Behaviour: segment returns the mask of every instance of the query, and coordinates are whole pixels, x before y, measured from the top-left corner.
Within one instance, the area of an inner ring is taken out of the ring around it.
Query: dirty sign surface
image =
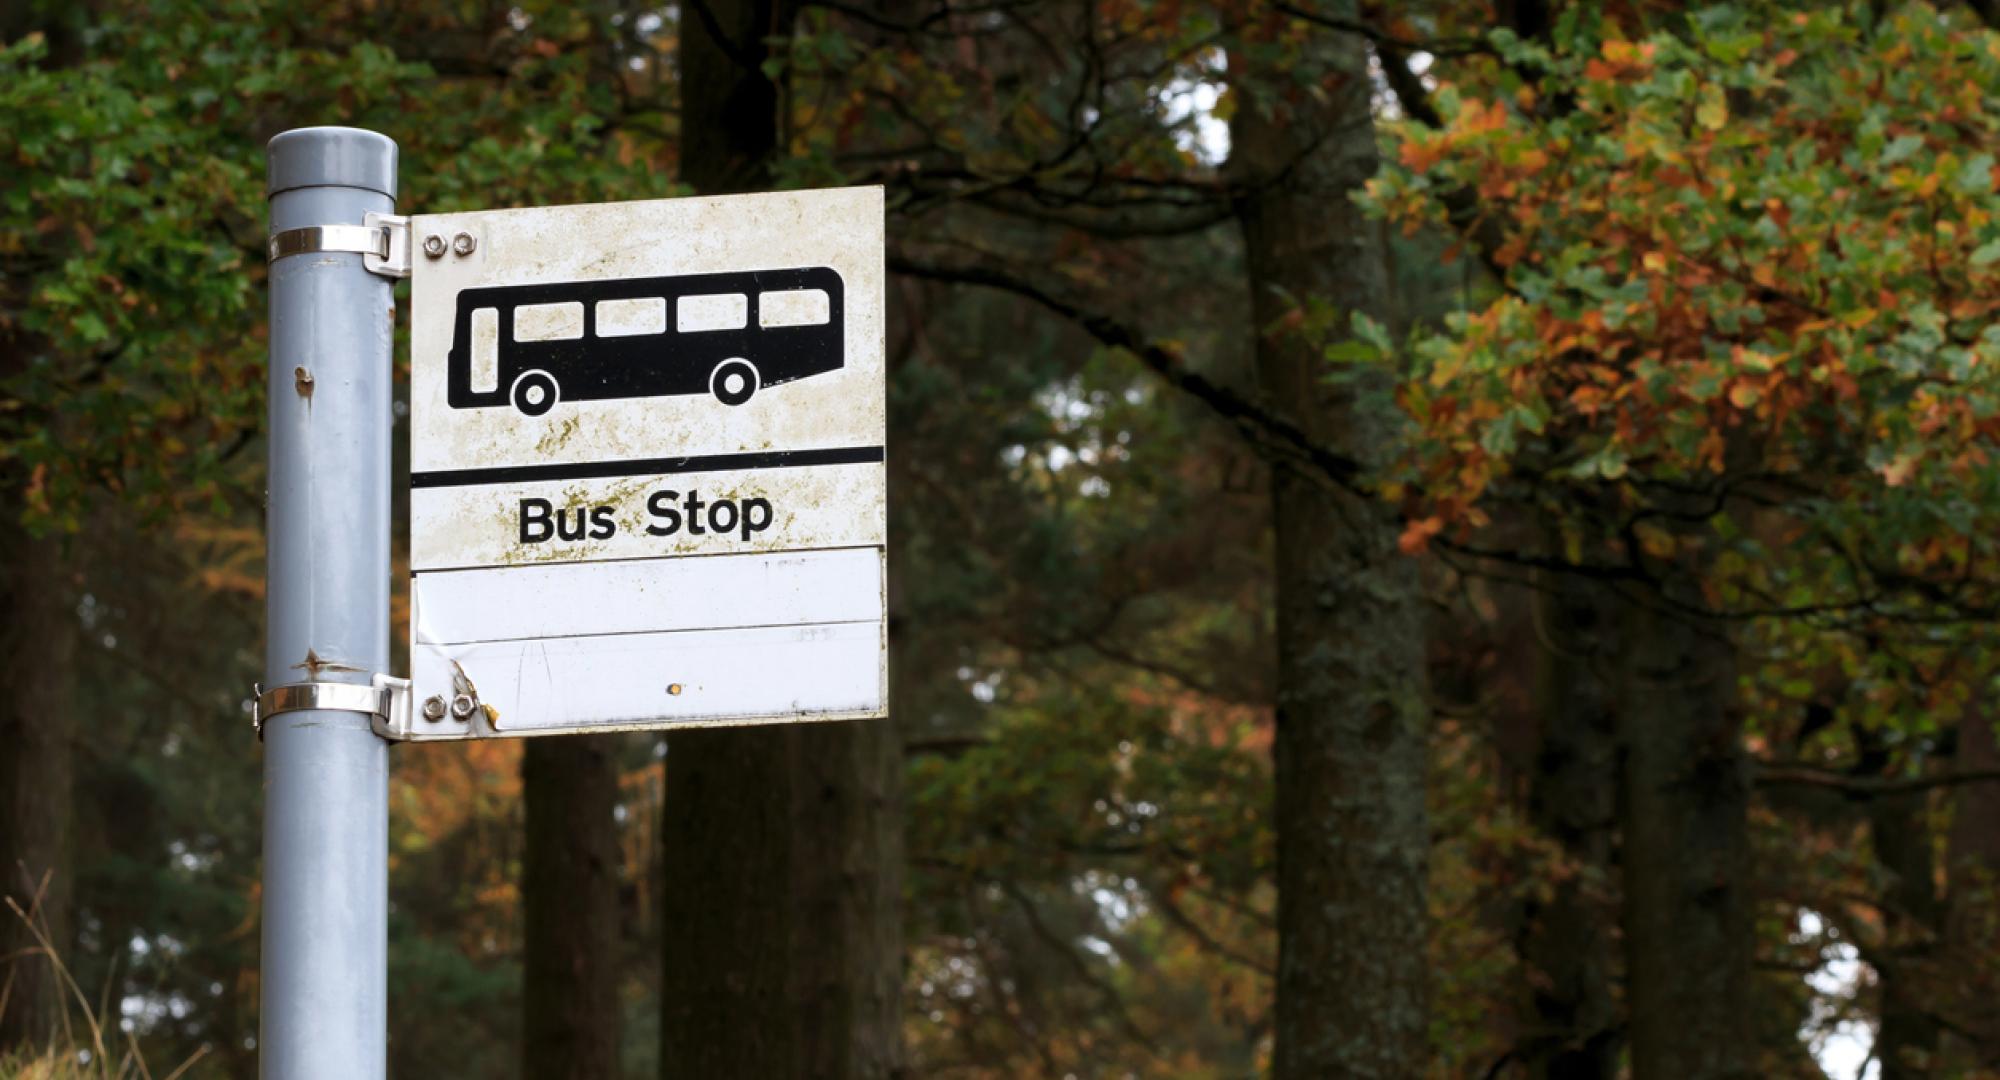
[[[411,647],[416,739],[509,736],[578,731],[858,718],[883,715],[886,688],[883,206],[880,188],[851,189],[418,216],[412,219],[411,458]]]

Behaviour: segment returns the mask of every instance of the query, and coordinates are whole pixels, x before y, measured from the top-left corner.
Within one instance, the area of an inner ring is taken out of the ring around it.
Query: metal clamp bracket
[[[327,252],[360,253],[366,270],[386,277],[405,278],[411,273],[411,246],[410,223],[408,216],[365,212],[363,226],[340,224],[308,226],[280,231],[268,238],[267,262],[294,255]]]
[[[288,712],[313,710],[358,712],[367,716],[376,735],[391,741],[408,740],[412,729],[410,680],[376,673],[369,684],[311,681],[264,688],[254,683],[253,724],[261,742],[265,720]]]

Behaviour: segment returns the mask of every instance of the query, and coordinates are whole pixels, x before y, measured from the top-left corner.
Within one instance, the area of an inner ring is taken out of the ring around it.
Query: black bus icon
[[[490,287],[460,291],[448,361],[447,400],[453,409],[511,405],[527,416],[541,416],[562,402],[712,393],[724,405],[742,405],[763,388],[841,369],[844,362],[843,281],[831,267],[810,268]]]

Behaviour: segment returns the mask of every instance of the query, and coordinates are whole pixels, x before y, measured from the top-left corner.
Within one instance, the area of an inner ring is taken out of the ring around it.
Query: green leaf
[[[92,312],[84,312],[75,317],[72,325],[79,337],[86,343],[94,345],[105,341],[110,335],[107,327],[98,315]]]
[[[1727,124],[1729,115],[1726,97],[1723,89],[1719,84],[1709,83],[1701,87],[1699,104],[1696,109],[1696,121],[1704,128],[1712,131],[1719,130]]]
[[[1349,339],[1326,346],[1323,357],[1330,362],[1348,364],[1373,363],[1382,357],[1381,352],[1373,346],[1359,340]]]
[[[1386,327],[1359,310],[1353,312],[1351,322],[1353,331],[1358,338],[1372,347],[1380,354],[1385,356],[1394,354],[1395,350]]]
[[[1881,156],[1879,163],[1884,166],[1895,165],[1909,158],[1925,146],[1925,142],[1922,136],[1912,134],[1901,136],[1890,142]]]
[[[1992,171],[1995,163],[1994,154],[1980,153],[1969,159],[1954,178],[1954,186],[1963,194],[1978,196],[1991,192],[1993,185]]]

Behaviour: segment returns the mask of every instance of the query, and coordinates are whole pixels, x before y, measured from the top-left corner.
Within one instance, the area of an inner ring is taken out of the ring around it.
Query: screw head
[[[477,705],[471,695],[463,693],[457,693],[451,701],[451,713],[456,719],[464,720],[470,717]]]
[[[438,695],[433,695],[425,700],[422,707],[422,713],[425,719],[434,722],[442,720],[446,713],[447,707],[444,698]]]
[[[430,234],[424,238],[422,248],[426,256],[433,259],[440,258],[445,254],[447,247],[446,240],[439,234]]]
[[[461,232],[453,237],[452,249],[457,256],[465,256],[471,254],[476,249],[476,241],[469,233]]]

